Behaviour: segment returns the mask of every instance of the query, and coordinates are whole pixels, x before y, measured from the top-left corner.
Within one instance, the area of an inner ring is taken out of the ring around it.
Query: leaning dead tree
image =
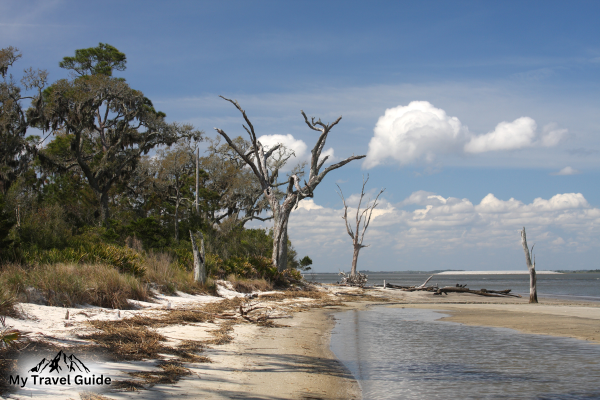
[[[348,208],[342,190],[338,184],[339,193],[344,205],[344,214],[342,217],[345,221],[347,232],[351,238],[353,243],[353,253],[352,266],[350,276],[356,276],[357,272],[357,261],[359,253],[361,249],[370,246],[368,245],[363,245],[364,236],[370,223],[374,208],[378,205],[377,201],[379,197],[385,190],[385,188],[379,192],[372,204],[367,203],[366,209],[360,210],[365,193],[364,188],[369,179],[369,177],[365,180],[363,175],[363,183],[354,223],[355,221],[356,226],[354,231],[348,219]],[[362,233],[361,230],[361,223],[362,225]]]
[[[243,127],[249,135],[251,144],[249,153],[242,151],[222,129],[214,128],[218,133],[223,136],[229,145],[252,170],[259,181],[263,192],[269,203],[273,216],[274,223],[273,234],[273,250],[272,261],[279,271],[287,269],[287,230],[289,217],[292,210],[297,207],[300,200],[313,196],[314,191],[318,185],[328,173],[354,160],[361,159],[366,155],[352,156],[320,171],[327,160],[328,156],[320,158],[328,135],[332,128],[340,122],[341,116],[332,123],[326,124],[313,118],[309,119],[303,111],[301,111],[308,128],[321,133],[311,153],[309,179],[301,186],[300,178],[295,174],[290,175],[287,182],[277,183],[279,169],[270,170],[268,166],[269,159],[281,145],[277,145],[267,150],[258,140],[253,126],[246,114],[237,101],[220,96],[225,100],[233,104],[241,113],[246,123]],[[278,195],[277,187],[287,185],[286,191],[282,195]]]
[[[531,247],[531,251],[528,247],[526,237],[525,227],[522,228],[521,235],[521,242],[525,254],[526,262],[529,271],[530,277],[530,294],[529,303],[538,303],[537,295],[536,282],[535,260],[535,256],[533,254],[533,248],[535,244]],[[533,257],[533,262],[531,261]]]

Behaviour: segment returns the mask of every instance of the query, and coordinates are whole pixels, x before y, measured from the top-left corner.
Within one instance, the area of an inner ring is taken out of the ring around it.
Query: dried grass
[[[264,300],[279,300],[301,298],[308,298],[316,300],[328,300],[331,298],[328,292],[326,292],[315,290],[287,290],[280,292],[276,293],[264,294],[259,294],[259,299]]]
[[[241,293],[263,292],[264,291],[272,290],[273,284],[264,279],[249,279],[241,278],[233,274],[232,274],[227,277],[227,281],[229,281],[232,285],[234,290]]]
[[[12,291],[8,287],[0,286],[0,316],[14,316],[17,314],[14,307],[16,302],[16,297]]]
[[[123,309],[131,308],[128,299],[145,301],[149,299],[146,287],[135,276],[119,273],[114,267],[103,265],[53,264],[33,266],[29,268],[17,265],[6,266],[0,273],[0,287],[6,288],[18,294],[18,299],[25,302],[29,301],[28,294],[31,288],[41,293],[44,301],[49,305],[56,306],[67,306],[71,307],[77,304],[89,304],[103,307]]]
[[[155,253],[151,252],[146,258],[145,264],[146,270],[145,281],[156,285],[159,291],[165,294],[175,294],[177,290],[192,294],[197,294],[211,292],[211,282],[207,282],[207,284],[203,285],[193,280],[193,272],[182,269],[174,262],[173,256],[167,253]]]

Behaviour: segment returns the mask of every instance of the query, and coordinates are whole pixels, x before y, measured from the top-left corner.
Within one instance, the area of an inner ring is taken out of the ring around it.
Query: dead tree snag
[[[526,237],[525,227],[522,228],[521,235],[521,242],[525,254],[526,262],[529,271],[530,277],[530,294],[529,303],[538,303],[537,295],[536,280],[535,261],[535,257],[533,254],[533,248],[535,244],[531,247],[531,251],[528,247]],[[531,261],[533,257],[533,262]]]
[[[344,214],[342,217],[345,221],[347,232],[351,238],[353,243],[353,255],[352,266],[350,276],[355,276],[357,273],[357,261],[360,250],[370,245],[363,245],[364,236],[370,222],[374,208],[378,205],[377,201],[379,197],[385,190],[385,188],[379,192],[372,204],[367,203],[367,207],[361,212],[360,208],[365,194],[364,189],[369,177],[365,180],[363,175],[363,183],[360,197],[355,219],[356,226],[354,232],[348,218],[348,207],[345,201],[341,188],[337,185],[339,189],[339,194],[343,201],[344,207]],[[362,234],[361,231],[361,222],[362,224]]]
[[[309,177],[308,183],[305,179],[303,187],[297,174],[292,174],[288,179],[286,192],[282,196],[278,195],[276,188],[287,183],[277,183],[279,168],[270,171],[268,161],[275,151],[282,146],[278,145],[266,150],[257,138],[254,127],[237,101],[220,96],[225,100],[233,104],[241,113],[246,123],[243,127],[250,137],[251,147],[249,152],[242,151],[222,129],[214,128],[226,140],[229,145],[251,169],[259,181],[264,194],[268,201],[273,215],[274,224],[273,233],[273,250],[272,261],[279,271],[287,269],[287,230],[289,217],[293,209],[298,206],[299,201],[308,197],[313,197],[314,190],[328,173],[343,166],[351,161],[364,158],[366,155],[353,156],[329,166],[320,172],[328,158],[321,156],[327,137],[332,128],[340,122],[341,116],[333,123],[327,124],[313,118],[309,120],[305,113],[301,111],[308,128],[321,133],[311,153]]]

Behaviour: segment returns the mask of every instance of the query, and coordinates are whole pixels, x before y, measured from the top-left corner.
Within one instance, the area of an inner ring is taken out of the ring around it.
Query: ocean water
[[[469,326],[437,320],[444,314],[430,310],[407,309],[378,306],[366,311],[352,310],[335,314],[336,324],[332,334],[331,348],[339,360],[350,370],[361,385],[364,399],[545,399],[549,400],[600,399],[600,346],[574,339],[520,333],[510,329]]]
[[[564,273],[566,274],[537,275],[537,288],[539,297],[549,297],[569,299],[573,300],[600,301],[600,273]],[[470,289],[481,289],[498,290],[511,289],[513,293],[529,296],[529,274],[514,275],[435,275],[427,285],[452,286],[458,284],[467,284]],[[426,273],[412,273],[394,272],[378,273],[368,273],[369,284],[382,284],[384,279],[389,283],[408,286],[421,284],[431,275]],[[334,283],[340,280],[339,275],[331,273],[323,273],[319,274],[305,274],[306,279],[324,283]]]

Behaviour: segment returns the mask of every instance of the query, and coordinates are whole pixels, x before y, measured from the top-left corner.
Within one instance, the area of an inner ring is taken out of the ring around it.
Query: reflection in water
[[[368,311],[350,311],[336,314],[337,323],[332,336],[332,350],[360,382],[365,400],[374,399],[447,399],[451,398],[476,399],[600,399],[600,346],[573,339],[524,334],[508,329],[466,326],[454,323],[436,321],[441,315],[430,310],[378,307]]]

